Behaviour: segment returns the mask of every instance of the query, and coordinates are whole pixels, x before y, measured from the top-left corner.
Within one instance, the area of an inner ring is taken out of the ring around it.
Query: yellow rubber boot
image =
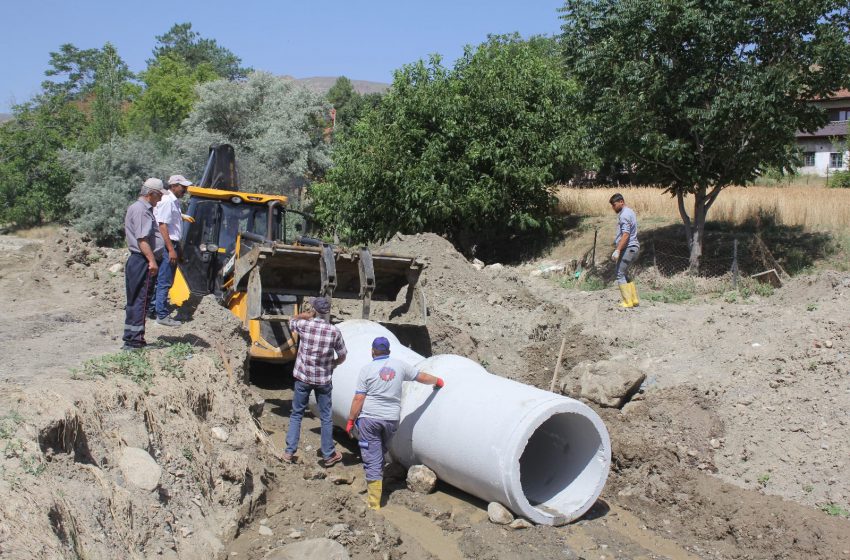
[[[630,296],[630,301],[633,307],[639,306],[639,299],[635,284],[634,282],[630,282],[626,284],[629,288]]]
[[[631,296],[631,291],[628,284],[618,284],[621,294],[622,301],[619,305],[623,308],[629,308],[633,307]]]
[[[382,485],[382,480],[378,480],[374,481],[367,481],[367,503],[369,508],[375,510],[381,509]]]

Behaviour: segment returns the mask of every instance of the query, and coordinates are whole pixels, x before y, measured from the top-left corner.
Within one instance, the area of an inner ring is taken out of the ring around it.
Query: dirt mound
[[[272,456],[265,437],[254,422],[248,407],[257,399],[242,382],[247,346],[238,322],[212,300],[201,303],[197,334],[147,351],[108,355],[83,365],[70,379],[52,379],[1,390],[0,402],[11,404],[3,413],[0,436],[4,441],[0,509],[6,522],[0,532],[0,553],[17,558],[69,557],[111,558],[118,549],[134,557],[159,553],[186,558],[209,558],[220,553],[242,523],[264,499],[267,484],[265,462]],[[161,469],[152,492],[134,484],[133,468],[150,477],[150,468]],[[127,456],[147,457],[151,465],[128,463]]]
[[[630,403],[621,413],[609,412],[603,413],[613,441],[613,473],[604,494],[639,515],[649,527],[659,532],[683,536],[695,543],[690,549],[704,556],[728,558],[819,558],[840,557],[845,554],[847,523],[805,506],[726,483],[711,475],[716,469],[712,459],[715,448],[722,446],[725,427],[715,411],[717,395],[707,395],[697,389],[682,387],[649,392],[644,399]]]
[[[420,279],[420,286],[425,294],[429,311],[428,326],[433,353],[455,353],[478,361],[492,373],[540,387],[548,388],[562,338],[568,337],[568,350],[563,366],[570,367],[581,360],[605,355],[593,338],[578,336],[579,332],[571,323],[567,309],[534,295],[525,288],[517,273],[509,267],[489,266],[480,270],[467,260],[445,239],[434,234],[398,235],[376,251],[380,251],[421,258],[427,265]],[[386,321],[394,309],[403,302],[404,293],[394,304],[373,304],[373,320]],[[359,315],[359,307],[341,302],[341,319]]]

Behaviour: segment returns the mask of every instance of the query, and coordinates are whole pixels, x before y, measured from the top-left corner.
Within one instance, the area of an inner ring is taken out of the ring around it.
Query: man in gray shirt
[[[390,357],[390,342],[384,337],[377,337],[372,344],[372,353],[373,361],[362,369],[358,378],[346,428],[349,436],[356,423],[367,484],[368,507],[372,509],[380,509],[381,503],[384,454],[388,449],[390,440],[398,427],[400,416],[403,381],[416,381],[420,383],[433,385],[437,390],[445,385],[442,379],[417,370],[405,362]]]
[[[123,350],[131,350],[144,347],[146,343],[144,338],[147,303],[151,287],[156,278],[163,250],[164,243],[153,214],[153,209],[160,200],[165,192],[162,181],[155,178],[149,178],[144,182],[138,199],[128,207],[124,220],[125,238],[130,254],[125,267],[125,284],[127,303],[125,310],[125,319],[123,339],[124,343]]]
[[[628,308],[639,306],[639,300],[635,284],[628,274],[629,269],[638,256],[640,245],[638,239],[638,226],[636,214],[632,209],[626,206],[622,194],[616,193],[608,200],[612,208],[618,215],[618,221],[617,234],[614,241],[615,249],[611,258],[616,264],[616,278],[622,297],[621,307]]]

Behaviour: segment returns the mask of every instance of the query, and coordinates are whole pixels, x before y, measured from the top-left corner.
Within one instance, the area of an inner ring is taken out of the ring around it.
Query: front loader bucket
[[[359,299],[363,301],[363,317],[368,318],[371,301],[396,301],[402,289],[407,288],[405,303],[409,307],[414,297],[415,290],[424,264],[415,258],[386,254],[372,254],[366,247],[355,251],[345,251],[330,245],[314,246],[289,245],[277,242],[244,247],[234,264],[233,275],[233,289],[248,291],[248,318],[260,318],[263,314],[260,300],[263,293],[273,293],[300,296],[325,296],[342,299]],[[421,304],[424,316],[424,302],[416,302]]]

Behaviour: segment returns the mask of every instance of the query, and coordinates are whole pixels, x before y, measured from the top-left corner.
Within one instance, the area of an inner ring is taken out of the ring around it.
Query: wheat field
[[[789,226],[801,226],[812,231],[850,232],[850,189],[832,189],[814,186],[796,186],[776,187],[752,186],[748,187],[729,187],[721,193],[709,212],[708,219],[712,221],[727,221],[738,224],[765,214],[772,215],[777,223]],[[649,187],[574,188],[558,187],[556,192],[559,203],[559,212],[590,216],[604,216],[612,213],[608,201],[611,195],[618,191],[623,195],[627,205],[635,210],[639,217],[651,217],[680,220],[676,200],[668,194],[663,194],[662,189]],[[686,201],[686,207],[691,215],[693,199],[689,197]]]

